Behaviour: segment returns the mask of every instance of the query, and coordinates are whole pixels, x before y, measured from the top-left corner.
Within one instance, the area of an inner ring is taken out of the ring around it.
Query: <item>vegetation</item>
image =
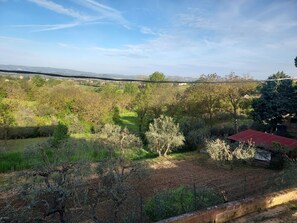
[[[270,82],[259,85],[249,82],[247,77],[240,77],[233,73],[225,77],[221,77],[216,74],[202,75],[194,85],[183,85],[159,83],[168,79],[162,72],[155,72],[147,79],[153,82],[147,84],[131,83],[116,83],[75,80],[46,79],[42,76],[20,79],[13,77],[0,77],[0,136],[2,140],[0,146],[0,172],[7,172],[19,170],[15,180],[15,192],[18,196],[17,205],[10,203],[0,210],[0,215],[21,222],[72,222],[73,210],[86,219],[95,222],[136,222],[140,220],[133,215],[133,208],[139,207],[138,186],[146,179],[148,172],[144,163],[138,160],[160,156],[165,156],[174,151],[179,150],[171,158],[184,161],[187,156],[197,156],[202,163],[208,158],[207,154],[179,153],[182,151],[206,149],[211,159],[222,163],[247,162],[255,155],[254,146],[241,144],[231,145],[220,139],[251,126],[253,120],[261,125],[271,126],[270,131],[274,131],[287,115],[295,115],[297,102],[296,87],[291,80],[271,80],[288,77],[284,72],[279,72],[269,77]],[[154,221],[223,202],[221,196],[211,189],[197,187],[192,188],[182,187],[161,192],[148,200],[145,205],[145,213]],[[99,213],[102,207],[108,209],[110,215],[105,218]],[[48,136],[40,139],[21,139],[40,136]],[[288,181],[288,185],[294,185]]]
[[[131,134],[127,128],[122,128],[117,125],[107,124],[101,129],[100,133],[102,138],[104,138],[107,143],[111,145],[115,148],[119,148],[122,154],[124,155],[126,149],[129,148],[140,148],[142,147],[142,143],[140,139],[133,134]]]
[[[269,77],[267,82],[266,81],[260,89],[260,94],[261,94],[259,98],[253,100],[252,107],[253,105],[253,110],[252,114],[255,120],[265,125],[270,125],[272,132],[276,130],[276,126],[282,122],[283,117],[287,115],[291,115],[295,114],[296,110],[296,91],[293,86],[292,79],[280,80],[278,79],[284,78],[288,78],[290,77],[283,72],[278,72]],[[272,79],[277,79],[274,81],[269,81]]]
[[[173,119],[170,117],[164,116],[160,116],[160,118],[154,119],[153,123],[151,123],[149,127],[149,131],[146,134],[150,149],[157,152],[159,156],[167,156],[167,154],[176,148],[183,145],[184,143],[184,137],[181,132],[180,134],[179,125],[174,123]]]
[[[213,190],[208,188],[202,187],[198,187],[194,186],[194,190],[186,187],[181,187],[173,189],[167,190],[162,191],[158,193],[153,197],[149,199],[145,205],[145,211],[151,221],[157,221],[182,214],[190,212],[215,205],[223,202],[223,198]]]
[[[220,139],[216,139],[214,140],[207,141],[206,146],[206,150],[207,152],[213,160],[221,162],[231,161],[236,160],[245,160],[245,161],[249,160],[253,158],[255,154],[255,147],[251,144],[246,145],[239,143],[241,144],[234,146],[235,145],[231,146],[226,142]]]

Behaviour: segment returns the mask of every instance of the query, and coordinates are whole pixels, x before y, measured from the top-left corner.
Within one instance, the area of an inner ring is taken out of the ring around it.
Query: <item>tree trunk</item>
[[[233,107],[233,111],[234,125],[234,129],[235,133],[238,133],[238,127],[237,112],[237,107],[235,106]]]
[[[170,148],[170,144],[168,144],[164,154],[164,156],[167,156],[167,154]]]

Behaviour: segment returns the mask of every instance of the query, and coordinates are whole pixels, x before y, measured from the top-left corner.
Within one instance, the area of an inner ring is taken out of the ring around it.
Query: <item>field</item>
[[[142,216],[141,208],[140,207],[144,205],[148,198],[159,192],[169,189],[177,188],[181,186],[185,186],[190,188],[204,186],[214,189],[218,193],[222,195],[226,201],[234,200],[270,191],[270,187],[267,187],[267,179],[274,179],[279,176],[279,172],[260,168],[244,166],[239,166],[232,170],[227,167],[219,167],[209,159],[207,155],[196,152],[190,152],[186,153],[180,153],[171,155],[166,158],[158,158],[140,161],[147,163],[149,168],[149,178],[143,182],[142,186],[138,189],[137,193],[132,196],[141,201],[140,206],[134,210],[135,216]],[[7,179],[11,177],[11,174],[18,174],[15,172],[13,173],[4,173],[0,174],[0,181],[7,183]],[[7,192],[3,193],[0,192],[0,198],[4,199],[7,195]],[[97,179],[90,179],[90,184],[96,185]],[[140,218],[146,218],[145,216]]]
[[[154,192],[169,188],[175,188],[182,185],[186,185],[191,187],[196,186],[205,186],[210,187],[225,195],[228,201],[237,199],[263,192],[270,189],[266,183],[272,183],[280,173],[277,171],[255,167],[245,166],[238,166],[231,170],[228,166],[224,167],[220,167],[211,161],[206,154],[202,154],[195,152],[188,152],[190,153],[176,154],[172,155],[168,158],[158,158],[151,161],[150,162],[151,179],[146,183],[145,194],[150,194]]]
[[[131,112],[127,111],[120,114],[120,120],[121,124],[123,127],[127,127],[129,131],[133,132],[134,133],[138,133],[139,131],[137,124],[138,121],[137,114],[136,112]]]

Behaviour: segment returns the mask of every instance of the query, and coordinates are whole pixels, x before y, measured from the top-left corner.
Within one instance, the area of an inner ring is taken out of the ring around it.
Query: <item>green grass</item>
[[[4,140],[0,140],[0,149],[2,146],[2,148],[4,147],[6,152],[11,151],[22,151],[25,147],[33,145],[39,143],[44,142],[49,138],[45,137],[39,137],[41,138],[37,138],[19,139],[13,139],[7,140],[6,145]],[[1,153],[1,149],[0,151]]]
[[[135,150],[131,149],[126,152],[127,157],[132,160],[137,160],[152,159],[157,157],[158,155],[150,151],[145,150],[143,149],[139,149]]]
[[[209,156],[207,154],[196,152],[198,151],[193,151],[189,152],[177,152],[170,154],[170,157],[175,160],[190,160],[205,161],[209,159]]]
[[[121,124],[123,127],[127,127],[129,131],[133,132],[134,133],[138,133],[139,129],[138,128],[138,121],[137,112],[127,111],[120,114],[120,120]]]
[[[0,153],[0,172],[3,172],[16,171],[30,168],[32,166],[27,162],[25,162],[21,152],[3,152],[5,153]]]

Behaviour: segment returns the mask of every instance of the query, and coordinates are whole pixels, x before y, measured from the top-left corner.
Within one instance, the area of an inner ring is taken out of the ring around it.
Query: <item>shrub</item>
[[[254,158],[256,151],[254,144],[248,143],[250,144],[239,143],[239,145],[234,149],[232,153],[235,159],[239,160],[243,160],[247,161],[252,159],[253,158]]]
[[[189,212],[215,205],[223,202],[223,198],[212,189],[203,187],[194,187],[194,190],[186,187],[180,187],[174,189],[166,190],[158,193],[147,201],[145,205],[145,212],[151,221],[156,221]]]
[[[231,135],[235,133],[234,131],[234,127],[229,125],[225,125],[227,126],[219,127],[212,127],[210,130],[210,135],[213,137],[223,137]]]
[[[55,129],[53,133],[52,145],[57,146],[60,142],[69,137],[68,133],[68,129],[67,126],[60,124],[58,124],[58,125]]]
[[[209,137],[210,136],[209,129],[207,128],[203,128],[201,129],[193,130],[188,133],[185,138],[186,143],[189,149],[193,149],[191,150],[197,149],[197,147],[204,144],[205,143],[205,139]]]
[[[165,156],[170,152],[180,146],[184,145],[184,137],[182,133],[181,133],[179,129],[179,125],[174,123],[173,119],[171,117],[163,116],[163,115],[159,117],[161,118],[154,119],[153,124],[152,122],[149,126],[149,130],[150,131],[146,132],[146,137],[148,141],[150,147],[152,151],[156,151],[159,155],[160,156],[164,155]]]
[[[233,159],[233,156],[230,147],[225,141],[218,139],[214,140],[211,140],[206,142],[206,148],[207,152],[213,160],[220,161],[229,161]]]

